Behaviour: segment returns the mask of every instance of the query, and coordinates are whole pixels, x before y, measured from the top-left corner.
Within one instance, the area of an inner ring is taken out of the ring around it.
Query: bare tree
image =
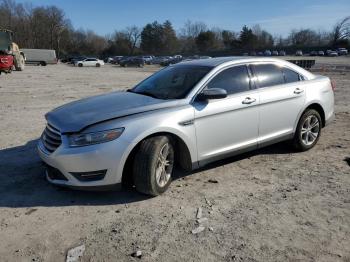
[[[140,44],[141,34],[142,31],[141,28],[138,27],[134,25],[135,26],[127,27],[125,31],[125,35],[126,35],[129,42],[130,55],[133,55],[136,47]]]
[[[348,16],[343,19],[335,25],[333,30],[331,34],[332,36],[332,44],[334,45],[340,40],[346,39],[350,38],[350,16]]]
[[[190,38],[195,38],[202,32],[204,32],[208,30],[208,28],[206,24],[202,22],[193,22],[189,20],[184,24],[184,27],[180,30],[180,34],[185,37]]]

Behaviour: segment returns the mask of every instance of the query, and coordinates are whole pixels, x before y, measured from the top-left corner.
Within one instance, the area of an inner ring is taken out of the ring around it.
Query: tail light
[[[333,80],[331,80],[331,86],[333,91],[335,91],[336,85],[335,86],[335,81]]]

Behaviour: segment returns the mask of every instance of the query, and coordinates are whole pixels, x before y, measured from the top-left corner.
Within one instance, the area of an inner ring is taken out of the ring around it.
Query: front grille
[[[48,123],[47,124],[47,125],[41,137],[41,138],[43,145],[47,151],[51,153],[55,151],[61,144],[62,143],[60,131]]]

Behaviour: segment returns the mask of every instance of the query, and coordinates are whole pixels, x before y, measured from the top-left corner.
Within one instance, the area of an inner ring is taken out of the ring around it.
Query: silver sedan
[[[62,106],[46,114],[47,125],[38,144],[39,154],[47,166],[46,178],[54,184],[85,189],[100,187],[105,188],[114,188],[123,185],[135,185],[136,189],[145,194],[158,195],[166,191],[170,184],[175,168],[191,170],[216,160],[285,140],[291,140],[295,148],[301,151],[310,150],[320,138],[321,130],[334,116],[334,86],[329,78],[315,75],[289,62],[271,58],[226,57],[188,61],[167,67],[154,74],[126,92],[116,92],[85,99]]]

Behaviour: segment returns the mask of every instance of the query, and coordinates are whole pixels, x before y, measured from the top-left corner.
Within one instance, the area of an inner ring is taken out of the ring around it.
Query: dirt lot
[[[83,244],[86,248],[82,261],[139,261],[129,255],[138,249],[142,251],[142,261],[350,261],[350,73],[324,73],[336,80],[336,121],[324,129],[318,145],[309,152],[295,153],[284,143],[217,163],[188,175],[182,174],[174,181],[169,191],[160,197],[148,198],[133,191],[111,192],[81,192],[58,188],[47,183],[44,178],[44,170],[36,153],[36,142],[45,125],[43,114],[57,106],[80,98],[130,87],[157,69],[149,67],[142,69],[107,66],[103,68],[74,68],[64,65],[42,67],[29,66],[23,71],[0,77],[0,261],[64,261],[68,249]],[[196,211],[200,206],[203,210],[203,216],[208,218],[205,231],[194,236],[190,231],[196,227]],[[350,58],[328,59],[327,63],[350,64]],[[219,183],[209,183],[208,179],[216,179]]]

